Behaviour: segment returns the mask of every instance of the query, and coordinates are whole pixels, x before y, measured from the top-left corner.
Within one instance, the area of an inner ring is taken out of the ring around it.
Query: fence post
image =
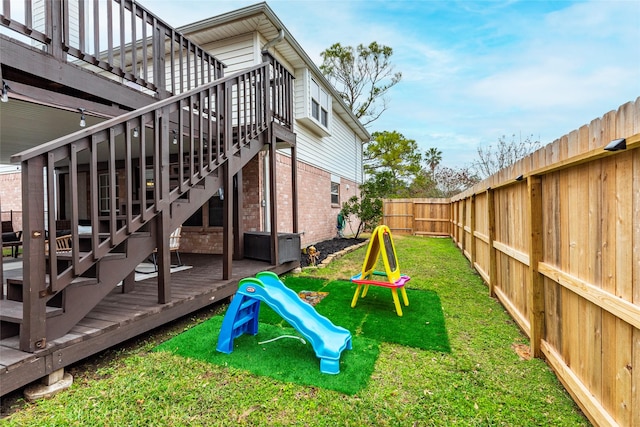
[[[476,225],[476,194],[474,193],[470,199],[470,216],[469,220],[470,226],[470,246],[471,244],[470,252],[470,256],[471,266],[475,269],[476,259],[476,239],[475,235]]]
[[[466,232],[465,228],[467,223],[467,198],[463,198],[461,201],[462,210],[462,214],[461,231],[460,229],[461,237],[460,242],[462,251],[464,256],[466,256],[467,249],[466,238]]]
[[[488,283],[490,295],[491,297],[495,297],[495,286],[497,274],[497,269],[496,260],[497,256],[495,246],[494,248],[494,243],[496,231],[495,222],[495,207],[494,190],[489,187],[487,190],[487,214],[488,220],[489,242],[489,283]]]
[[[531,351],[534,357],[542,358],[543,354],[541,348],[541,342],[545,326],[545,315],[544,280],[538,270],[539,263],[542,259],[542,251],[543,247],[542,240],[542,223],[543,219],[542,210],[542,181],[540,176],[529,176],[527,180],[528,182],[528,205],[530,228],[529,267],[529,288],[527,294],[530,311],[530,339]]]

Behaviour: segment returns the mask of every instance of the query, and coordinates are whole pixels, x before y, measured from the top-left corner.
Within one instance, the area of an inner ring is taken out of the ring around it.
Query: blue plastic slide
[[[256,278],[247,278],[240,281],[239,288],[226,313],[218,340],[217,350],[227,354],[233,352],[233,340],[244,333],[256,335],[258,331],[258,323],[259,305],[262,300],[284,319],[311,343],[316,355],[320,360],[320,369],[322,373],[339,374],[339,363],[340,355],[343,350],[352,348],[351,333],[344,328],[335,325],[327,318],[316,311],[314,307],[303,301],[295,292],[284,285],[277,275],[271,272],[262,272],[257,274]]]

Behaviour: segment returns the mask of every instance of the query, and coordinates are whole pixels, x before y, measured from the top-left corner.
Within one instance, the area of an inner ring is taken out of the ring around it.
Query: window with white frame
[[[331,204],[334,205],[339,205],[340,201],[340,184],[337,182],[333,182],[332,180],[331,185]]]
[[[101,214],[109,213],[111,211],[110,204],[110,195],[109,174],[100,174],[98,177],[98,182],[99,186],[98,190],[99,198],[99,210]],[[116,178],[116,188],[115,186],[116,201],[118,200],[119,194],[119,190]],[[116,208],[116,212],[120,211]]]
[[[311,116],[327,129],[329,126],[329,97],[326,91],[323,90],[315,80],[312,77],[310,86],[311,92]]]

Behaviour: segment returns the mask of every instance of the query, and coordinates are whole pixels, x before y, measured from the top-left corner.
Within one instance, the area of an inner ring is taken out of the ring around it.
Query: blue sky
[[[307,1],[273,0],[267,2],[289,31],[315,62],[320,63],[320,52],[336,42],[346,45],[368,44],[373,41],[393,47],[395,70],[403,73],[403,80],[389,93],[390,107],[378,121],[371,124],[369,131],[395,130],[417,141],[422,151],[434,146],[443,152],[443,164],[450,167],[467,166],[475,159],[478,146],[494,143],[503,135],[524,138],[531,135],[545,144],[640,96],[640,0],[554,1],[380,1],[373,0]],[[256,3],[252,1],[160,0],[138,0],[172,26],[179,26]]]

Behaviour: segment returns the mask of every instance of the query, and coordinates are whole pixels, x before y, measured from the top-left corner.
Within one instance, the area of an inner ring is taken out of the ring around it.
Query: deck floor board
[[[231,280],[222,280],[222,257],[218,255],[190,254],[181,254],[183,263],[193,268],[171,273],[171,298],[167,304],[158,304],[158,294],[157,277],[148,278],[136,282],[131,292],[123,293],[121,287],[117,287],[102,300],[97,306],[64,336],[48,343],[46,348],[33,353],[19,351],[19,337],[13,337],[0,340],[0,396],[26,385],[49,372],[42,373],[42,365],[48,370],[48,365],[44,362],[54,353],[64,359],[67,366],[83,358],[118,344],[128,339],[207,306],[221,301],[235,293],[239,280],[245,277],[253,276],[260,271],[271,270],[279,274],[289,270],[297,265],[273,266],[265,262],[246,259],[233,261]],[[27,372],[34,369],[34,365],[38,367],[37,372]],[[12,272],[11,276],[19,274],[18,270]],[[60,366],[54,366],[50,369],[59,369]]]

